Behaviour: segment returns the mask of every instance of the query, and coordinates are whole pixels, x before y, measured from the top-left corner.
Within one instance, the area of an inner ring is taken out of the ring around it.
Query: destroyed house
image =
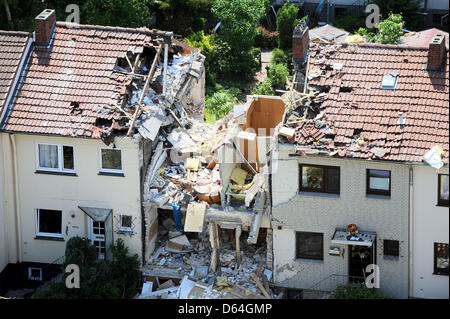
[[[25,32],[9,31],[0,31],[0,123],[2,120],[6,107],[10,102],[28,50],[31,44],[31,34]],[[9,136],[0,132],[0,294],[2,291],[1,287],[5,286],[8,279],[3,271],[7,268],[10,261],[15,259],[15,251],[9,248],[10,241],[8,227],[11,216],[6,213],[12,203],[6,201],[6,184],[10,176],[9,171],[5,169],[5,164],[11,159],[3,149],[3,145],[9,144]]]
[[[144,257],[146,249],[151,249],[148,236],[152,226],[144,224],[143,193],[144,176],[160,133],[175,126],[189,125],[190,118],[204,118],[204,58],[197,50],[174,38],[173,33],[155,30],[82,25],[56,21],[54,10],[45,10],[35,18],[35,30],[11,99],[4,107],[4,117],[1,125],[4,155],[12,158],[4,161],[5,172],[9,172],[4,194],[9,204],[5,209],[10,237],[10,256],[16,256],[8,261],[17,267],[9,275],[19,272],[26,280],[40,282],[49,279],[53,274],[50,267],[62,263],[67,240],[75,236],[88,237],[96,247],[100,259],[109,258],[111,244],[121,237],[131,252]],[[9,53],[1,53],[11,56],[15,53],[13,48]]]
[[[337,285],[364,281],[372,272],[370,264],[378,265],[380,289],[387,295],[397,298],[448,298],[448,234],[449,86],[449,57],[443,34],[438,34],[424,47],[370,44],[329,44],[309,43],[308,61],[297,63],[296,72],[303,73],[305,80],[299,91],[293,90],[282,97],[286,103],[286,120],[282,129],[285,133],[279,139],[277,173],[272,175],[272,217],[275,285],[290,290],[296,298],[306,298],[310,292],[328,294],[334,291]],[[305,52],[293,53],[301,57]]]

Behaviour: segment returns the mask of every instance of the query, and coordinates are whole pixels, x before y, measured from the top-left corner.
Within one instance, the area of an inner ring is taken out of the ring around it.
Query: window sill
[[[38,170],[37,171],[36,169],[35,174],[55,175],[66,176],[78,177],[78,175],[76,173],[68,172],[50,171]]]
[[[384,255],[383,258],[384,260],[399,261],[400,257],[399,259],[399,256],[396,256]]]
[[[42,236],[37,236],[33,239],[38,240],[43,240],[56,241],[60,241],[64,242],[65,240],[64,238],[58,237]]]
[[[324,264],[324,261],[322,260],[305,259],[303,259],[305,258],[299,258],[295,259],[296,262],[303,263],[307,263],[320,264]]]
[[[390,200],[391,198],[391,196],[383,195],[370,194],[366,194],[366,198],[375,199]]]
[[[447,207],[448,209],[449,205],[450,204],[445,204],[440,203],[436,204],[436,207]]]
[[[98,175],[102,176],[106,176],[121,177],[125,177],[124,173],[120,173],[106,172],[99,172]]]
[[[298,194],[300,196],[310,196],[315,197],[332,198],[340,198],[340,194],[325,193],[315,192],[300,191]]]

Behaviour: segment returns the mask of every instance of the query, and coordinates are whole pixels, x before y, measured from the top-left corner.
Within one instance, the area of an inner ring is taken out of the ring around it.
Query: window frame
[[[447,272],[443,272],[437,269],[437,256],[436,254],[438,245],[447,245],[447,261],[449,257],[448,254],[448,243],[442,243],[434,242],[433,259],[433,275],[438,275],[449,276],[448,268],[447,267]]]
[[[366,195],[379,195],[384,196],[391,197],[392,189],[392,173],[390,170],[376,169],[368,169],[370,168],[366,169]],[[378,189],[374,189],[370,188],[370,171],[373,171],[371,170],[378,171],[384,171],[389,172],[389,190],[387,191],[380,190]]]
[[[124,165],[123,157],[123,153],[122,149],[116,148],[109,148],[101,147],[99,150],[99,164],[100,172],[103,173],[122,174],[124,173],[123,167]],[[103,168],[103,162],[102,151],[105,150],[109,150],[120,151],[121,155],[121,168],[120,170],[116,169],[111,169]]]
[[[68,173],[76,173],[76,149],[74,145],[65,144],[61,144],[43,143],[38,142],[37,144],[36,142],[36,170],[40,172],[47,172]],[[40,165],[40,156],[39,147],[40,145],[57,146],[58,154],[58,168],[54,168],[42,167]],[[64,147],[71,147],[73,150],[73,164],[74,168],[72,169],[68,169],[64,168]]]
[[[51,209],[47,209],[39,208],[41,209],[36,209],[36,236],[39,237],[61,238],[64,239],[63,224],[64,226],[63,217],[63,211],[61,210]],[[40,212],[41,210],[45,210],[59,212],[61,213],[61,233],[49,233],[41,232],[39,231],[40,221]]]
[[[441,176],[449,176],[449,174],[438,174],[438,183],[437,198],[437,206],[449,207],[449,200],[443,200],[442,201],[440,192],[441,186]]]
[[[295,234],[295,256],[296,260],[304,260],[319,261],[323,262],[324,260],[325,255],[324,250],[324,233],[316,232],[300,231],[296,231]],[[298,248],[298,243],[299,239],[298,238],[299,234],[320,234],[322,239],[322,255],[321,257],[301,256],[299,255]]]
[[[341,173],[340,166],[317,165],[311,164],[300,163],[299,166],[299,192],[310,192],[328,194],[340,195],[341,183]],[[302,181],[303,181],[302,177],[303,167],[307,167],[320,168],[322,169],[322,186],[320,190],[312,188],[303,187]],[[326,190],[327,182],[327,169],[337,169],[339,172],[339,188],[337,192],[328,191]]]
[[[28,267],[28,280],[31,281],[42,281],[43,277],[43,269],[39,267]],[[38,270],[39,272],[39,277],[33,277],[32,274],[33,270]]]
[[[132,232],[133,224],[133,216],[129,215],[120,215],[120,225],[119,230],[122,232]],[[131,221],[131,223],[130,227],[124,227],[123,224],[123,217],[130,217]]]
[[[386,256],[398,258],[400,257],[400,241],[396,240],[388,239],[384,239],[383,242],[383,255]],[[396,242],[397,244],[397,249],[396,254],[392,254],[393,251],[387,249],[387,242]]]

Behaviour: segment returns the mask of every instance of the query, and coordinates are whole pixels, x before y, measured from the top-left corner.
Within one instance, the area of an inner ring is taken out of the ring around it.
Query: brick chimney
[[[48,45],[52,35],[53,28],[56,22],[56,17],[55,10],[50,9],[46,9],[38,15],[35,19],[35,40],[37,45],[44,45],[44,46]]]
[[[445,59],[446,54],[446,50],[445,39],[444,35],[441,33],[439,33],[434,36],[429,45],[427,68],[427,69],[432,70],[438,70],[442,68],[445,64],[446,58]]]
[[[299,63],[303,63],[306,61],[309,44],[309,35],[307,23],[304,21],[300,21],[298,25],[295,28],[293,34],[293,53],[292,58],[294,62]]]

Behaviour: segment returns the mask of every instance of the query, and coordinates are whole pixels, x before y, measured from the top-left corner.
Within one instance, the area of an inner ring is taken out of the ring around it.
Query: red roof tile
[[[340,145],[333,149],[333,144],[309,144],[313,148],[317,148],[328,151],[352,149],[345,155],[355,158],[376,158],[370,150],[376,146],[386,150],[383,160],[420,162],[424,154],[436,144],[440,145],[444,150],[443,160],[448,164],[449,156],[449,57],[447,49],[445,71],[426,71],[427,48],[369,44],[350,45],[342,44],[326,44],[310,43],[310,75],[319,70],[321,75],[309,80],[309,87],[321,89],[325,87],[330,88],[320,108],[329,127],[335,130],[334,142]],[[395,70],[399,72],[396,90],[381,89],[381,84],[383,76]],[[343,77],[337,81],[332,65],[341,62]],[[305,135],[298,135],[297,144],[308,144],[314,132]],[[403,112],[403,118],[407,121],[403,127],[398,124],[399,112]],[[339,92],[343,87],[349,88],[352,92]],[[363,146],[356,143],[358,138],[364,141]],[[360,130],[358,136],[353,135],[356,129]],[[401,63],[396,61],[407,61]]]
[[[0,31],[0,118],[5,105],[7,97],[11,89],[22,58],[25,52],[30,34],[25,32],[9,31]]]
[[[35,46],[26,64],[24,72],[20,79],[20,86],[14,106],[8,111],[6,124],[4,130],[14,132],[26,132],[67,136],[94,137],[96,119],[110,119],[115,116],[120,117],[119,113],[105,114],[97,111],[99,106],[113,109],[118,101],[129,78],[117,72],[113,72],[117,59],[124,56],[127,51],[146,46],[152,46],[154,39],[164,37],[172,38],[173,33],[147,29],[143,28],[137,29],[83,25],[73,26],[69,23],[57,22],[54,34],[54,38],[49,48]],[[81,115],[71,115],[73,108],[71,102],[78,102]]]

